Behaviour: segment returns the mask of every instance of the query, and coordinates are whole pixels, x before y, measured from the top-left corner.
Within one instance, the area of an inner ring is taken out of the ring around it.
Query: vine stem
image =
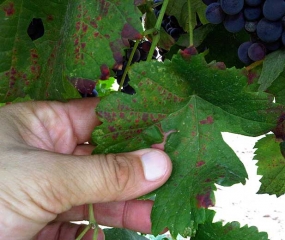
[[[121,91],[122,88],[127,74],[129,70],[129,68],[130,66],[135,53],[135,51],[136,51],[140,41],[138,39],[135,43],[130,55],[129,59],[128,60],[127,65],[124,71],[121,81],[119,86],[118,91]]]
[[[86,233],[91,229],[91,225],[87,225],[83,231],[81,233],[75,240],[81,240]]]
[[[148,56],[146,61],[151,61],[153,55],[156,47],[159,41],[160,37],[160,30],[163,18],[167,8],[169,1],[170,0],[164,0],[162,4],[162,6],[154,28],[155,30],[153,32],[153,37],[152,42]]]
[[[94,212],[93,204],[88,204],[89,218],[89,224],[90,228],[94,229],[93,238],[93,240],[97,240],[98,238],[98,225],[95,219]]]
[[[254,62],[248,66],[246,68],[247,71],[249,71],[262,64],[264,60],[261,60]]]
[[[188,12],[189,20],[188,25],[189,23],[189,47],[193,46],[194,44],[194,39],[193,35],[194,35],[193,33],[194,31],[192,23],[192,17],[193,19],[191,8],[191,0],[188,0],[187,2],[188,8]]]

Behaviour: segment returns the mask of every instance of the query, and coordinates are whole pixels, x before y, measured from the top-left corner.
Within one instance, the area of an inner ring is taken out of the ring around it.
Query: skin
[[[159,187],[169,178],[171,171],[171,162],[169,158],[163,151],[156,149],[145,149],[128,153],[101,155],[90,155],[94,147],[83,143],[90,140],[91,133],[94,127],[101,124],[95,114],[94,109],[100,100],[98,98],[73,100],[66,103],[54,102],[30,102],[14,104],[0,108],[0,239],[24,240],[28,239],[47,240],[63,239],[67,240],[76,238],[83,230],[83,226],[69,222],[88,219],[88,202],[93,204],[95,216],[98,224],[116,227],[121,227],[150,234],[151,229],[150,214],[152,206],[152,201],[140,201],[134,199]],[[146,177],[141,159],[147,153],[154,153],[164,163],[160,165],[163,170],[161,176],[150,181]],[[82,239],[92,239],[92,228]],[[104,239],[103,231],[99,231],[99,239]]]

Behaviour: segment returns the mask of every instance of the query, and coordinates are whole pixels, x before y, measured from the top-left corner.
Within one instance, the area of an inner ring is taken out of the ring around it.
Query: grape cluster
[[[185,32],[181,26],[179,25],[178,21],[175,16],[169,16],[165,14],[161,25],[166,32],[176,41],[178,40],[182,33],[183,35]],[[157,18],[159,16],[163,0],[154,0],[154,12]]]
[[[131,60],[131,64],[136,63],[134,62],[146,61],[151,46],[151,42],[147,41],[141,41],[136,49],[133,57]],[[134,42],[133,41],[129,41],[130,45],[130,48],[125,51],[125,53],[123,65],[121,69],[117,70],[113,70],[115,73],[115,77],[116,79],[118,84],[120,85],[121,81],[122,81],[123,75],[127,66],[127,64],[130,58],[130,56],[134,46]],[[127,74],[124,81],[121,91],[122,92],[129,94],[135,94],[135,90],[129,85],[130,80],[128,74]],[[158,53],[156,50],[151,58],[156,59]]]
[[[245,29],[250,35],[250,41],[241,44],[238,50],[238,57],[246,66],[253,62],[261,60],[269,53],[277,50],[285,45],[285,0],[221,0],[217,1],[209,0],[202,0],[207,5],[206,12],[206,17],[209,22],[213,24],[218,24],[222,23],[227,31],[235,33]]]

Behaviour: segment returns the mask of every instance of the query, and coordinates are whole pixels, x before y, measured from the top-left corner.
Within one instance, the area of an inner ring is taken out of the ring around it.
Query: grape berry
[[[238,57],[246,66],[255,61],[261,60],[269,53],[276,50],[285,45],[285,0],[230,0],[208,1],[203,1],[207,6],[205,14],[208,21],[213,24],[217,24],[222,23],[227,31],[235,33],[245,29],[250,35],[251,41],[241,44],[238,50]]]

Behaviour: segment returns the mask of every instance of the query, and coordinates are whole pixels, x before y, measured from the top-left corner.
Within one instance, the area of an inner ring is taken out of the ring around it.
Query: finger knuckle
[[[109,154],[107,156],[106,154],[107,163],[111,172],[110,184],[108,185],[113,188],[114,188],[115,191],[120,192],[124,191],[127,187],[131,179],[131,175],[133,168],[131,161],[124,156],[123,155]]]

